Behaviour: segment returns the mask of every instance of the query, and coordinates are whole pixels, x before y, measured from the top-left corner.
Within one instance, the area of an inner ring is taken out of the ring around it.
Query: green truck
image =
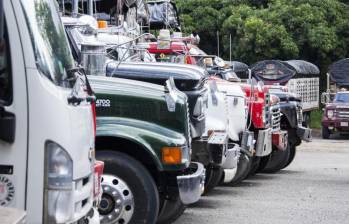
[[[96,113],[97,117],[96,126],[96,157],[105,163],[104,175],[102,177],[102,184],[103,193],[99,208],[100,218],[101,223],[170,223],[181,215],[185,209],[185,205],[193,203],[199,200],[204,189],[205,179],[205,167],[200,163],[191,162],[191,142],[189,108],[187,96],[176,88],[173,79],[168,79],[164,85],[160,85],[137,81],[109,77],[105,77],[105,45],[95,42],[83,43],[78,50],[73,42],[70,42],[75,60],[86,68],[87,77],[96,95]],[[63,20],[66,27],[71,26],[75,19]],[[68,31],[68,39],[72,41],[70,34]]]

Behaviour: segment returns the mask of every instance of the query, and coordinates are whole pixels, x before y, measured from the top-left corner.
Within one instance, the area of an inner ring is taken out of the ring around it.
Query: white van
[[[99,214],[94,208],[95,188],[99,186],[94,184],[94,118],[91,92],[87,93],[89,89],[85,78],[79,71],[74,69],[74,63],[55,1],[49,0],[0,0],[1,5],[0,34],[0,206],[25,210],[27,214],[26,219],[27,223],[99,223]]]

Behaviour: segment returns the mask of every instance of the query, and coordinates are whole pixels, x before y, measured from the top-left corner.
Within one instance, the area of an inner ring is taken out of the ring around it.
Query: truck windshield
[[[335,97],[334,102],[341,103],[349,103],[349,93],[337,93]]]
[[[38,70],[57,85],[64,87],[70,87],[74,82],[74,76],[67,71],[73,68],[74,63],[63,26],[57,8],[56,1],[48,0],[37,0],[33,1],[23,0],[21,2],[31,37],[31,40],[35,54],[36,63]]]

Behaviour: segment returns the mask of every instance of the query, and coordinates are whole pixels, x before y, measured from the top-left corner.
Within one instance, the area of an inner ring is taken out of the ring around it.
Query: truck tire
[[[211,166],[206,169],[205,187],[203,195],[205,195],[215,188],[220,182],[222,178],[224,170],[220,167]]]
[[[275,149],[273,146],[273,151],[272,151],[270,159],[268,163],[262,172],[267,173],[274,173],[284,168],[288,162],[289,161],[290,153],[290,145],[288,145],[285,150],[281,150]]]
[[[322,138],[325,139],[329,139],[330,137],[330,132],[328,128],[323,126],[322,127]]]
[[[291,147],[290,145],[290,154],[287,164],[282,168],[285,168],[289,166],[293,161],[295,157],[296,153],[296,147],[292,145]]]
[[[233,186],[234,186],[242,182],[248,175],[250,171],[252,162],[252,158],[245,154],[246,153],[241,153],[238,164],[237,172],[233,180],[229,183],[226,185]]]
[[[259,172],[263,171],[264,169],[267,165],[271,157],[271,154],[268,155],[263,157],[262,156],[259,164],[259,166],[256,172],[258,173]]]
[[[252,160],[252,162],[250,170],[248,176],[250,176],[254,175],[257,171],[260,165],[261,159],[263,157],[260,157],[254,156]]]
[[[104,172],[102,179],[102,185],[103,193],[99,208],[100,218],[100,224],[109,223],[140,224],[152,224],[156,223],[159,209],[159,197],[156,185],[152,177],[144,166],[139,162],[126,154],[114,151],[96,151],[96,158],[104,162],[105,163]]]
[[[159,215],[157,222],[157,224],[168,224],[172,223],[178,219],[184,212],[186,208],[186,207],[181,201],[179,197],[178,196],[175,200],[171,199],[162,199],[160,212]]]

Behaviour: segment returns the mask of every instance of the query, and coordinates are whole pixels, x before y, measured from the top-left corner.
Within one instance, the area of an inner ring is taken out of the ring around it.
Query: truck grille
[[[279,106],[280,105],[275,105],[270,107],[270,122],[272,130],[273,131],[278,131],[280,130],[281,114],[281,110]]]
[[[270,105],[270,95],[271,94],[267,93],[266,92],[265,97],[264,113],[265,127],[269,127],[270,123],[270,121],[271,117],[269,103]]]
[[[93,205],[93,175],[89,175],[88,177],[82,178],[74,181],[74,197],[77,201],[74,201],[74,220],[77,220],[83,218],[91,209]]]
[[[349,111],[339,111],[341,110],[334,112],[336,113],[338,118],[349,118]]]
[[[297,105],[296,107],[297,117],[297,122],[299,126],[302,126],[303,120],[303,114],[302,107]]]
[[[187,138],[189,148],[191,148],[191,140],[192,142],[191,134],[190,121],[190,117],[189,104],[187,100],[186,105],[187,111],[186,115],[187,131],[187,136],[188,140]]]

